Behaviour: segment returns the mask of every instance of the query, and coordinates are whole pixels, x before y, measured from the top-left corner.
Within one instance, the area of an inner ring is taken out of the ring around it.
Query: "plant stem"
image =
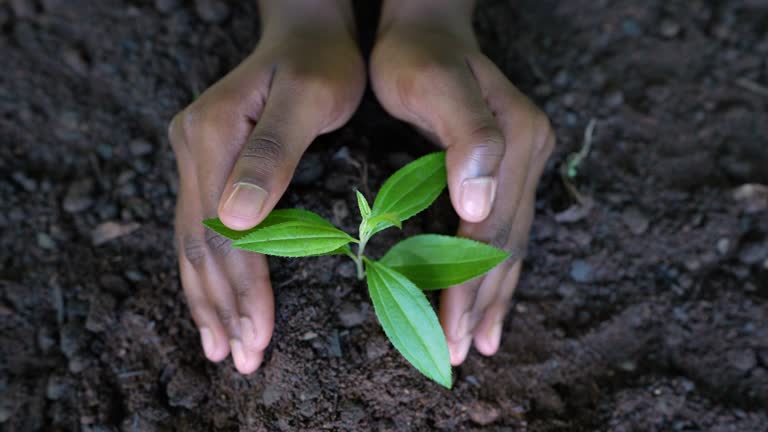
[[[363,280],[365,278],[365,274],[363,262],[363,255],[366,244],[368,239],[363,238],[358,245],[357,252],[357,258],[353,260],[356,262],[357,270],[357,275],[359,280]]]

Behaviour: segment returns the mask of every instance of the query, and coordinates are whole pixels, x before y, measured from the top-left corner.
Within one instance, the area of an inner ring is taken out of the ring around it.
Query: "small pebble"
[[[742,372],[746,372],[757,366],[757,357],[755,352],[751,349],[736,349],[728,352],[726,356],[730,365]]]
[[[180,0],[155,0],[155,6],[156,10],[162,13],[166,14],[171,12],[179,6]]]
[[[130,281],[136,283],[134,282],[139,282],[145,279],[145,277],[143,273],[137,270],[128,270],[124,272],[124,276]]]
[[[56,245],[53,239],[47,234],[42,232],[38,232],[36,236],[37,243],[39,247],[43,249],[50,250],[56,250]]]
[[[318,334],[312,331],[308,331],[301,336],[301,340],[306,341],[314,339],[318,337]]]
[[[359,325],[365,322],[367,313],[360,305],[348,302],[344,302],[339,309],[338,314],[337,314],[342,326],[348,328]]]
[[[138,157],[147,155],[151,153],[153,149],[152,144],[147,141],[143,139],[133,139],[129,145],[129,149],[132,155]]]
[[[472,422],[480,426],[486,426],[492,424],[500,417],[501,413],[497,406],[481,401],[474,401],[468,407],[468,413]]]
[[[230,15],[230,10],[228,6],[225,2],[217,0],[195,0],[196,11],[199,17],[204,21],[211,24],[217,24],[222,22]]]
[[[356,267],[354,263],[346,260],[340,263],[336,269],[338,275],[344,278],[352,278],[356,276],[357,272]]]
[[[768,258],[768,242],[762,241],[754,241],[745,244],[741,247],[738,256],[739,259],[743,264],[750,265],[761,263]]]
[[[70,382],[64,378],[60,376],[55,375],[51,375],[48,379],[46,390],[46,397],[50,400],[58,400],[66,393],[70,386]]]
[[[92,195],[94,184],[91,179],[85,179],[71,183],[62,202],[62,208],[69,213],[76,213],[81,212],[91,207],[94,201]]]
[[[140,224],[133,222],[128,223],[108,222],[100,224],[91,232],[92,240],[92,244],[95,246],[99,246],[110,241],[126,235],[130,234],[140,228]]]
[[[622,214],[622,220],[629,230],[635,235],[640,235],[644,234],[647,230],[649,226],[649,221],[647,217],[636,208],[627,208]]]
[[[616,108],[620,106],[624,103],[624,98],[623,93],[619,90],[610,92],[605,98],[604,101],[605,105],[611,108]]]
[[[717,252],[721,255],[725,255],[728,251],[729,249],[730,243],[729,239],[725,238],[720,238],[722,239],[719,239],[716,245]]]
[[[668,38],[673,38],[679,34],[681,26],[676,22],[669,19],[664,19],[661,24],[660,29],[660,33],[663,37]]]
[[[68,66],[79,75],[87,75],[89,71],[89,65],[87,61],[83,55],[78,49],[72,48],[65,48],[62,52],[62,58],[64,62]]]
[[[642,36],[642,29],[638,21],[633,18],[626,18],[622,23],[622,30],[625,35],[632,37]]]
[[[38,188],[37,182],[33,179],[29,177],[24,173],[20,171],[12,173],[11,177],[14,181],[22,187],[25,191],[29,192],[33,192]]]
[[[366,345],[366,356],[368,360],[374,360],[380,358],[388,352],[387,342],[383,341],[375,340],[370,340]]]
[[[181,368],[176,371],[166,387],[166,393],[168,397],[168,402],[171,406],[192,409],[198,406],[207,395],[209,388],[209,382],[207,377],[189,368]]]
[[[27,18],[32,16],[35,14],[35,10],[34,3],[29,0],[10,0],[9,4],[15,15],[19,18]]]
[[[592,272],[593,274],[592,266],[583,260],[576,260],[571,263],[570,275],[573,280],[577,282],[586,283],[592,281]]]

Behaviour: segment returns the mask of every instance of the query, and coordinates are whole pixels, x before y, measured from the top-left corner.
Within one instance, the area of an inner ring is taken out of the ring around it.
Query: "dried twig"
[[[592,118],[585,129],[583,142],[579,151],[571,154],[567,157],[566,162],[561,165],[560,170],[561,177],[565,187],[569,194],[575,201],[581,205],[587,204],[587,200],[577,189],[573,183],[573,179],[578,175],[579,168],[584,159],[588,156],[592,145],[594,129],[596,125],[596,119]]]
[[[762,85],[746,78],[738,78],[735,83],[739,86],[747,90],[762,96],[768,97],[768,87]]]

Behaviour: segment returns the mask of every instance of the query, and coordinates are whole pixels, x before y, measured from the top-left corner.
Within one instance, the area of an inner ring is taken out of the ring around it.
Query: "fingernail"
[[[214,344],[213,335],[211,331],[204,327],[199,330],[200,334],[201,342],[203,349],[207,357],[211,358],[214,354]]]
[[[251,320],[247,317],[241,317],[240,320],[241,326],[241,330],[243,338],[246,342],[255,340],[255,333],[253,324]]]
[[[238,340],[234,339],[230,341],[231,352],[234,364],[238,370],[243,370],[247,368],[246,359],[245,354],[242,343]]]
[[[232,216],[249,219],[253,218],[259,215],[267,196],[267,192],[262,188],[250,183],[242,182],[235,184],[234,189],[223,206],[222,210]]]
[[[500,341],[502,329],[503,322],[496,322],[487,333],[488,340],[490,344],[490,351],[496,351],[500,345]]]
[[[460,202],[465,213],[474,221],[482,221],[487,217],[491,210],[495,198],[496,186],[496,180],[492,177],[477,177],[466,179],[462,182]]]
[[[450,360],[451,364],[455,366],[461,364],[465,360],[469,350],[471,343],[472,339],[472,335],[466,335],[459,343],[455,344],[451,344],[449,348],[450,353]]]

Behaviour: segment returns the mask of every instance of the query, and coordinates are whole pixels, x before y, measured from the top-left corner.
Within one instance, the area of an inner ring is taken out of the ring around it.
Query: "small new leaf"
[[[391,212],[377,215],[372,217],[366,221],[366,228],[369,232],[368,236],[370,237],[373,234],[381,231],[392,226],[396,226],[398,229],[402,229],[402,223],[399,218],[396,214]]]
[[[332,226],[304,221],[293,221],[280,223],[258,229],[234,241],[232,247],[274,256],[293,257],[313,256],[329,254],[346,253],[342,247],[355,240],[344,232]]]
[[[307,210],[299,209],[279,209],[273,211],[257,226],[248,230],[239,231],[230,229],[224,225],[219,218],[204,219],[203,224],[224,237],[233,240],[237,240],[257,230],[281,223],[290,222],[304,222],[329,227],[334,227],[331,223],[315,213]]]
[[[508,253],[492,246],[469,239],[432,234],[425,234],[411,237],[397,244],[388,251],[380,261],[383,264],[405,276],[417,286],[425,290],[432,290],[450,287],[470,280],[484,274],[509,257]]]
[[[356,190],[356,195],[360,213],[364,219],[368,217],[371,213],[371,209],[364,195],[360,191]]]
[[[436,315],[422,291],[404,276],[382,264],[366,260],[366,266],[368,287],[375,311],[385,333],[397,350],[417,369],[427,377],[447,388],[451,388],[452,382],[450,359],[445,337]]]
[[[395,213],[400,221],[404,221],[425,209],[439,196],[447,184],[444,151],[424,156],[408,164],[393,174],[384,184],[376,197],[372,210],[374,216],[386,213]]]

